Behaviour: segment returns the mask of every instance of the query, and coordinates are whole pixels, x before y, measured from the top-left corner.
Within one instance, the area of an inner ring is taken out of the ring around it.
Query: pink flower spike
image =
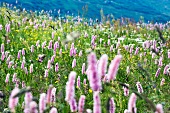
[[[1,53],[5,52],[4,51],[4,44],[1,44]]]
[[[163,75],[164,74],[168,74],[167,71],[167,70],[169,67],[169,65],[166,65],[164,69]]]
[[[17,58],[20,59],[21,53],[21,49],[20,51],[19,49]]]
[[[129,89],[127,87],[123,87],[124,92],[124,96],[128,96],[129,94]],[[128,84],[124,84],[128,86],[130,85]]]
[[[12,82],[15,83],[17,78],[17,73],[14,73],[13,75]]]
[[[9,72],[6,76],[5,83],[8,83],[9,81],[10,76]]]
[[[100,78],[104,78],[107,68],[108,61],[108,57],[105,53],[104,55],[102,55],[99,61],[98,68],[98,76],[100,76]]]
[[[20,90],[16,87],[12,90],[9,100],[9,107],[12,112],[15,112],[15,106],[17,105],[19,98],[17,97],[14,98],[15,95],[18,94]]]
[[[31,113],[38,113],[37,107],[37,103],[35,101],[31,101],[33,102],[30,102],[29,106],[30,112]],[[42,113],[41,111],[40,113]]]
[[[1,61],[4,61],[5,57],[5,53],[3,52],[2,51],[1,57]]]
[[[80,76],[78,76],[77,81],[77,88],[80,88]]]
[[[78,111],[79,113],[83,113],[84,109],[85,101],[85,95],[81,95],[79,100],[78,107]]]
[[[52,109],[51,107],[50,113],[58,113],[57,109],[53,107]]]
[[[110,98],[109,103],[109,113],[115,113],[116,105],[115,107],[114,99],[112,98]]]
[[[76,65],[76,59],[74,58],[72,62],[72,67],[73,69]]]
[[[158,104],[156,105],[156,109],[155,113],[164,113],[162,104]]]
[[[47,92],[46,101],[47,99],[47,104],[51,103],[52,102],[51,98],[52,100],[51,96],[52,98],[52,91],[53,87],[54,86],[50,85],[48,91]]]
[[[141,84],[139,83],[141,82],[137,82],[136,85],[139,93],[143,93],[143,89]]]
[[[24,99],[25,105],[25,109],[29,109],[29,105],[33,98],[32,93],[30,92],[26,92],[25,95]]]
[[[67,83],[66,84],[66,95],[65,99],[69,104],[69,100],[70,101],[74,98],[75,94],[75,85],[74,87],[75,84],[76,72],[72,71],[71,73],[70,71],[69,78],[69,79]]]
[[[158,68],[157,73],[156,71],[155,77],[158,77],[160,73],[161,68]]]
[[[51,67],[51,60],[48,60],[47,68],[50,69]]]
[[[55,32],[52,32],[52,39],[54,39]]]
[[[23,47],[22,52],[23,57],[25,54],[25,49]]]
[[[31,64],[30,67],[30,73],[33,73],[33,64]]]
[[[52,49],[52,40],[50,40],[48,47],[48,49]]]
[[[119,64],[120,66],[120,62],[122,58],[122,56],[121,55],[117,55],[116,57],[115,55],[114,61],[113,59],[109,67],[108,74],[108,79],[109,81],[112,80],[116,79],[116,75],[118,70]]]
[[[137,98],[135,94],[136,93],[132,93],[129,100],[128,105],[128,111],[129,111],[133,113],[137,113],[136,104],[136,100]]]
[[[73,99],[71,99],[69,103],[70,105],[71,112],[76,112],[77,110],[77,103],[74,97]]]
[[[90,82],[90,86],[93,91],[97,91],[102,89],[100,76],[98,76],[97,71],[97,61],[95,53],[91,52],[93,53],[90,53],[88,56],[88,71],[87,72],[88,78]]]
[[[51,100],[51,102],[54,103],[56,102],[56,88],[54,86],[52,89]]]
[[[100,100],[99,91],[95,91],[93,95],[93,102],[94,100],[93,105],[93,113],[101,113],[101,104]]]
[[[40,93],[39,105],[39,109],[40,113],[43,113],[46,108],[46,95],[47,94],[43,93],[41,95]]]
[[[48,77],[48,70],[46,68],[45,73],[44,77],[46,77],[44,78]]]
[[[59,66],[57,62],[55,65],[55,72],[58,72],[59,68]]]
[[[163,86],[165,83],[165,79],[163,77],[160,84],[160,86]]]
[[[83,63],[82,68],[82,74],[85,74],[85,63]]]
[[[34,51],[34,45],[31,45],[31,50],[30,50],[32,54]]]

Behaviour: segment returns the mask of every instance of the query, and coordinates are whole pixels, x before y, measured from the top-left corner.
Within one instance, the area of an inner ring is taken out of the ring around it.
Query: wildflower
[[[20,59],[21,53],[21,49],[20,51],[19,49],[17,58]]]
[[[160,86],[164,85],[165,81],[165,79],[163,77],[160,84]]]
[[[14,73],[13,75],[12,82],[15,83],[17,78],[16,75],[17,77],[17,73]]]
[[[55,72],[58,72],[59,67],[57,62],[55,65]]]
[[[23,60],[21,65],[21,69],[24,69],[25,65],[25,61]]]
[[[25,71],[25,74],[28,74],[27,66],[26,68],[25,66],[23,70]]]
[[[34,45],[31,45],[31,50],[30,50],[33,54],[34,50]]]
[[[29,105],[30,106],[29,110],[30,108],[30,113],[38,113],[37,107],[37,103],[35,101],[31,101]],[[40,113],[42,113],[41,111]]]
[[[124,92],[124,96],[128,96],[129,94],[129,89],[127,87],[123,87]],[[130,85],[128,84],[124,84],[128,86]]]
[[[157,65],[162,66],[163,65],[162,61],[163,59],[162,55],[159,59],[159,64]]]
[[[15,63],[12,61],[10,61],[8,65],[8,68],[12,68],[10,67]]]
[[[137,82],[136,85],[139,93],[143,93],[143,89],[141,84],[139,83],[141,82]]]
[[[158,68],[157,73],[156,71],[155,77],[159,77],[158,76],[160,73],[161,68]]]
[[[47,92],[47,96],[46,97],[47,103],[51,103],[52,102],[51,98],[52,100],[51,96],[52,98],[52,91],[53,87],[54,86],[50,85],[48,91]]]
[[[168,57],[170,60],[170,50],[168,50]]]
[[[31,100],[32,102],[33,97],[31,92],[26,92],[25,95],[24,99],[25,105],[25,110],[28,109],[29,109],[30,105],[29,107]]]
[[[122,58],[122,56],[120,55],[116,55],[118,56],[115,56],[114,60],[112,60],[111,64],[110,64],[108,72],[108,80],[111,81],[109,80],[114,80],[116,78],[116,74],[118,70],[119,65]]]
[[[43,93],[41,95],[40,93],[39,105],[39,109],[40,113],[43,113],[46,108],[46,95],[47,94]]]
[[[126,69],[127,74],[131,73],[130,72],[130,67],[128,65]]]
[[[22,52],[23,57],[25,54],[25,49],[23,47]]]
[[[55,32],[52,32],[52,39],[54,39]]]
[[[115,107],[114,99],[112,98],[110,98],[109,103],[109,113],[115,113],[116,105]]]
[[[52,40],[50,40],[48,47],[48,49],[52,49]]]
[[[3,26],[1,24],[0,27],[0,32],[2,30]]]
[[[39,39],[36,43],[37,48],[38,47],[40,42],[40,41]]]
[[[5,52],[4,51],[4,47],[5,48],[3,43],[2,45],[1,43],[1,53]]]
[[[52,109],[51,107],[50,113],[58,113],[57,109],[54,107]]]
[[[42,44],[42,45],[43,50],[46,45],[46,42],[45,40]]]
[[[137,55],[139,51],[139,47],[136,47],[135,54],[136,55]]]
[[[51,93],[51,101],[53,104],[56,100],[56,95],[55,97],[56,92],[56,88],[54,87],[53,86]]]
[[[102,55],[99,61],[98,68],[98,76],[100,76],[100,78],[103,78],[105,75],[107,69],[108,57],[105,53],[104,55]]]
[[[51,60],[48,60],[47,68],[50,69],[51,67]]]
[[[33,64],[31,64],[30,67],[30,73],[33,73]]]
[[[9,55],[6,61],[6,64],[9,64],[11,57],[11,55]]]
[[[74,87],[76,74],[73,70],[69,75],[69,79],[67,83],[66,84],[66,95],[65,100],[68,102],[72,100],[74,98],[75,94],[75,88]]]
[[[77,110],[77,104],[75,98],[74,98],[72,99],[71,99],[69,103],[70,105],[71,112],[76,112]]]
[[[137,113],[136,105],[136,101],[137,97],[136,97],[135,93],[132,93],[129,100],[128,105],[128,111],[133,113]]]
[[[45,57],[45,55],[43,53],[42,55],[38,55],[38,60],[39,62],[43,62],[43,61]]]
[[[109,38],[107,44],[110,45],[110,40]]]
[[[10,24],[6,24],[5,27],[6,32],[9,33],[10,31]]]
[[[164,113],[163,108],[164,107],[160,104],[157,104],[156,107],[156,109],[155,113]]]
[[[48,77],[48,70],[46,68],[45,73],[44,77],[46,77],[44,78]]]
[[[72,67],[73,69],[76,65],[76,59],[74,58],[72,62]]]
[[[79,100],[78,107],[78,111],[79,113],[83,113],[84,109],[85,101],[85,95],[81,95]]]
[[[86,73],[85,72],[85,63],[83,63],[82,68],[82,74]]]
[[[58,37],[58,41],[60,41],[60,37]]]
[[[77,88],[80,88],[80,76],[78,76],[77,81]]]
[[[82,49],[79,53],[79,57],[82,56]]]
[[[14,98],[15,95],[18,94],[20,90],[16,87],[12,90],[9,100],[9,107],[12,112],[15,112],[15,106],[17,105],[19,98],[17,97]]]
[[[22,88],[25,88],[26,86],[24,81],[22,81]]]
[[[168,74],[167,70],[169,67],[169,65],[166,65],[164,69],[163,75],[164,74]]]
[[[113,49],[113,45],[110,46],[110,50],[112,53]]]
[[[6,76],[5,83],[8,83],[9,81],[10,76],[9,72]]]
[[[92,110],[90,109],[86,109],[86,112],[88,113],[92,113]]]
[[[99,91],[95,91],[93,95],[93,102],[94,100],[93,105],[93,113],[101,113],[101,104],[100,100]]]
[[[52,62],[50,63],[54,63],[54,60],[56,56],[54,55],[52,56],[50,61]]]
[[[101,89],[101,80],[99,75],[98,77],[97,70],[97,64],[96,57],[95,53],[92,53],[88,55],[88,73],[87,73],[90,78],[89,79],[90,83],[90,87],[91,87],[93,91],[96,91]]]
[[[2,51],[1,57],[1,61],[4,61],[5,57],[5,53],[3,52]]]
[[[60,56],[62,55],[62,50],[61,48],[59,52]]]

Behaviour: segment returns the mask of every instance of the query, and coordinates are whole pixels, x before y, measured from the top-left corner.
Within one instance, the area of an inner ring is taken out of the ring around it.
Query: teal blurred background
[[[100,19],[100,11],[102,8],[105,15],[111,14],[116,18],[126,17],[135,19],[135,21],[138,21],[142,15],[144,18],[145,22],[150,21],[158,22],[162,22],[164,23],[170,20],[170,0],[18,0],[16,5],[16,0],[0,0],[1,3],[6,2],[20,7],[25,8],[28,10],[34,10],[32,11],[39,10],[39,11],[43,10],[47,11],[48,10],[53,10],[53,15],[56,16],[59,8],[61,10],[61,14],[67,14],[69,10],[69,14],[78,15],[78,13],[81,17],[82,15],[87,18],[91,18],[96,19],[96,18]],[[86,7],[83,12],[83,6],[87,6]],[[89,10],[85,10],[86,9],[88,9]]]

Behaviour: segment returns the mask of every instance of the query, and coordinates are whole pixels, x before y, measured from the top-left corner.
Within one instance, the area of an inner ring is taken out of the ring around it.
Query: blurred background
[[[145,22],[151,21],[156,22],[160,22],[164,23],[170,20],[170,0],[0,0],[1,4],[3,3],[1,2],[6,2],[25,9],[34,11],[36,10],[40,11],[43,10],[47,11],[51,10],[53,16],[57,16],[58,14],[58,10],[60,9],[61,14],[68,14],[76,16],[78,15],[82,17],[90,18],[94,19],[98,18],[100,21],[101,17],[101,13],[103,13],[106,17],[113,15],[115,19],[123,17],[131,18],[135,20],[137,22],[140,18],[144,17]],[[102,12],[101,11],[102,8]]]

